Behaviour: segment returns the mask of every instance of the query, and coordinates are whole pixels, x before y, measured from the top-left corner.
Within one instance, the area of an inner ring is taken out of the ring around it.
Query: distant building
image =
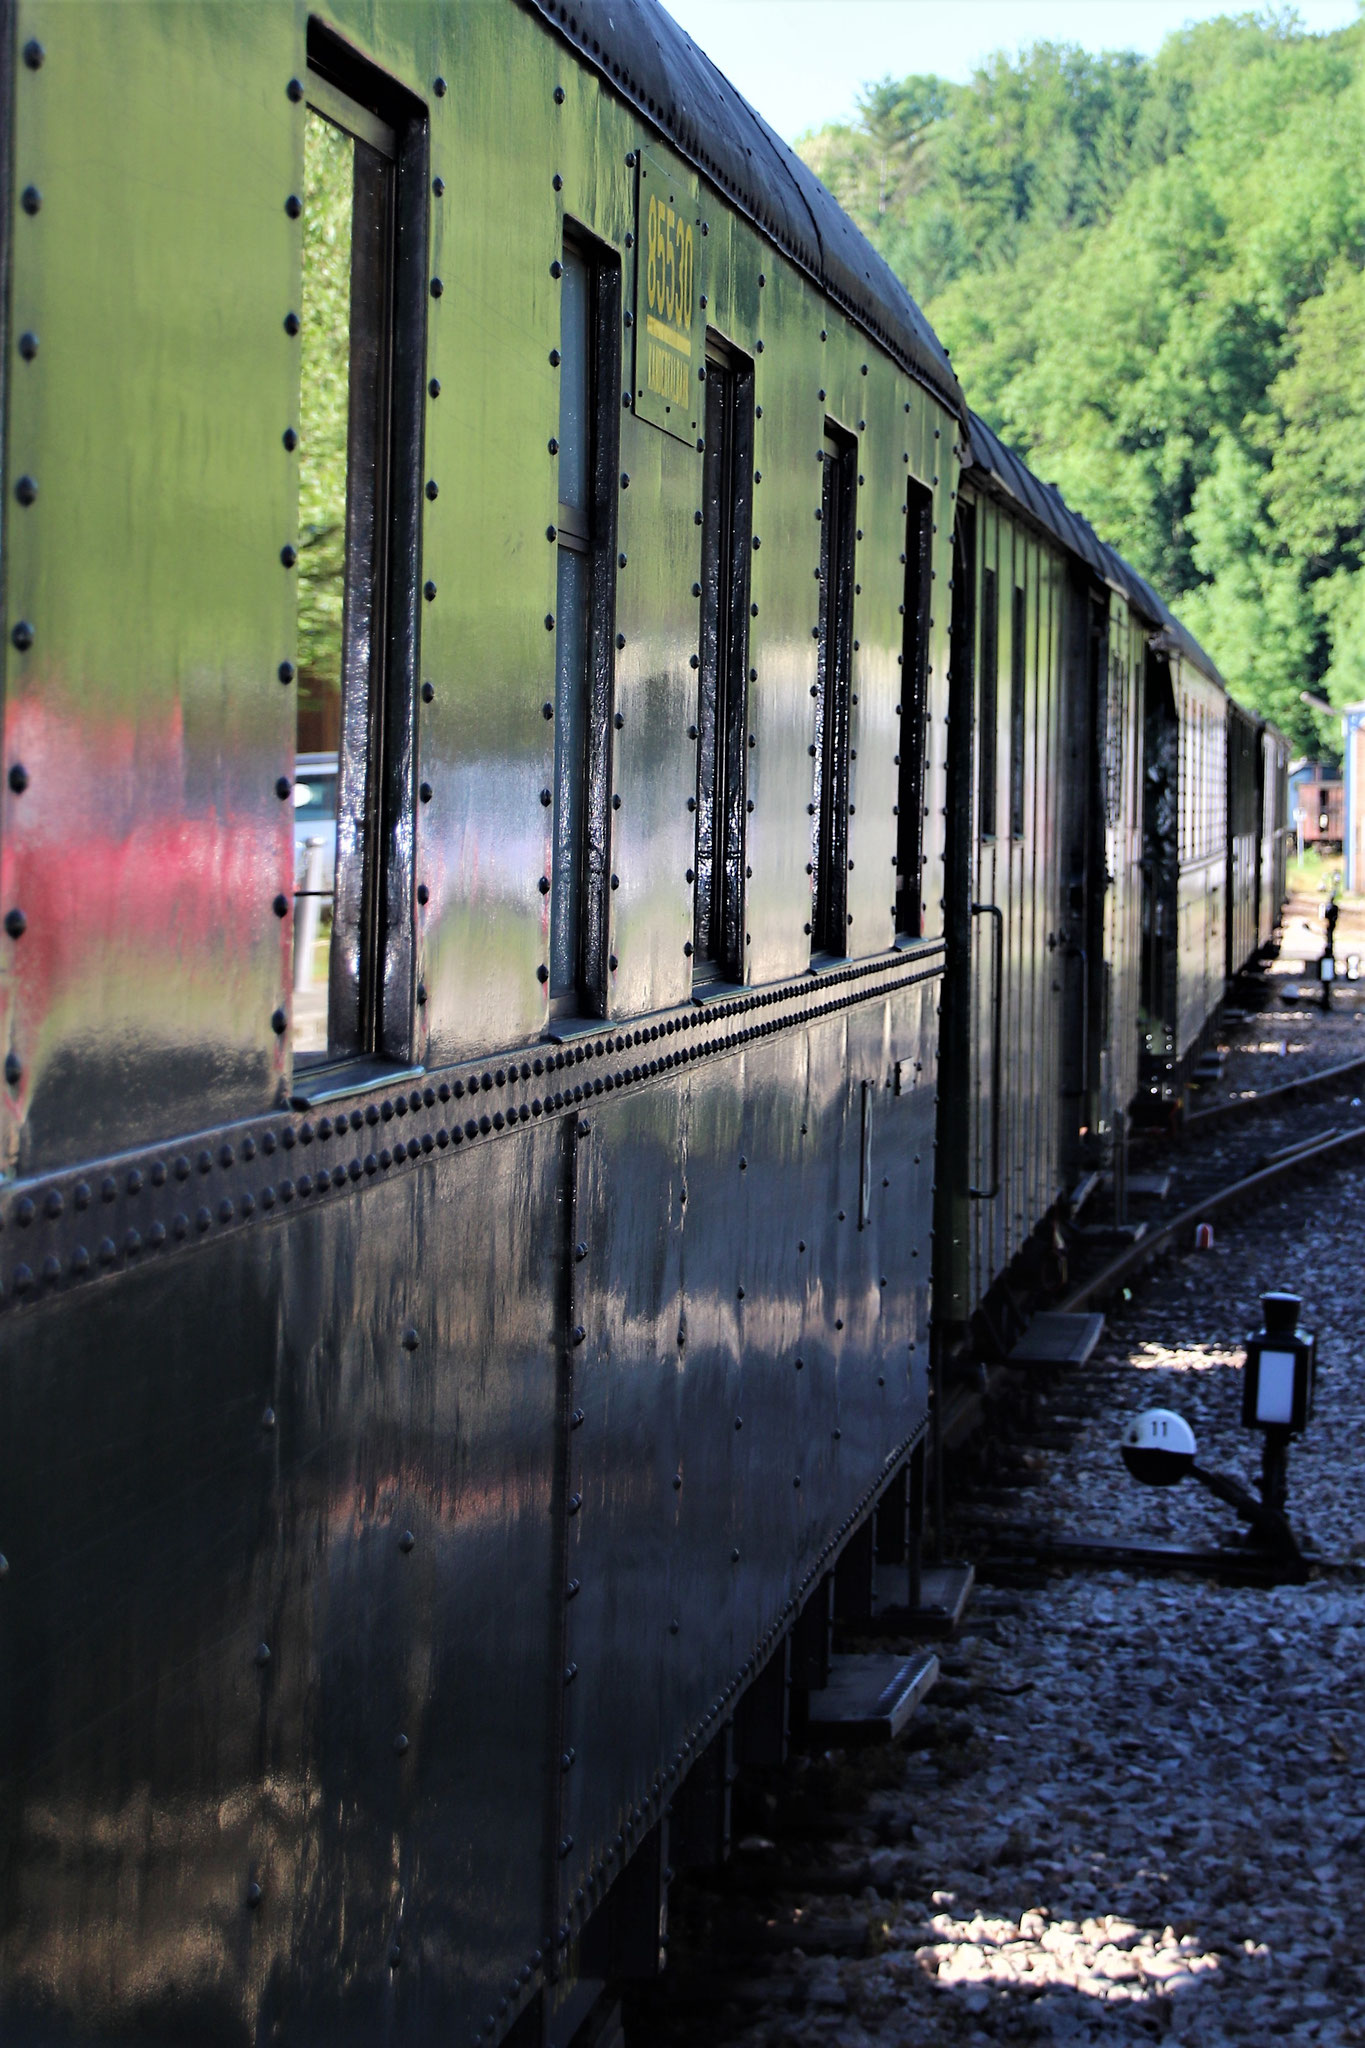
[[[1301,846],[1317,845],[1324,851],[1342,850],[1345,842],[1343,812],[1344,786],[1342,777],[1317,760],[1301,759],[1290,763],[1289,786],[1289,823],[1298,832]],[[1360,718],[1365,722],[1365,707],[1361,707]],[[1365,795],[1365,781],[1359,786]]]

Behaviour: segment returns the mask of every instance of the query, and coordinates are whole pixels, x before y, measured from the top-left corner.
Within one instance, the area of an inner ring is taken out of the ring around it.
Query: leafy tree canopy
[[[1290,10],[1220,17],[1170,36],[1154,60],[1041,43],[1017,58],[992,57],[964,87],[931,77],[884,79],[863,92],[855,121],[804,137],[800,150],[905,281],[948,346],[973,405],[1174,603],[1246,701],[1276,719],[1304,750],[1332,749],[1340,730],[1301,705],[1304,688],[1342,704],[1365,699],[1365,66],[1365,22],[1327,36],[1308,36]]]

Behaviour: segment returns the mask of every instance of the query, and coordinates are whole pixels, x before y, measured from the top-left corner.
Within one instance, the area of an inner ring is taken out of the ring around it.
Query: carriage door
[[[977,1133],[974,985],[976,850],[974,807],[976,772],[975,719],[976,633],[976,508],[961,505],[954,530],[945,834],[944,907],[946,970],[941,1003],[933,1281],[936,1322],[941,1330],[965,1323],[973,1300],[975,1209]]]
[[[1001,756],[999,666],[1000,630],[999,523],[992,508],[982,507],[974,717],[976,834],[972,854],[972,895],[970,907],[971,995],[971,1197],[978,1289],[988,1285],[1004,1261],[1006,1249],[997,1224],[997,1201],[1002,1185],[1001,1140],[1005,913],[997,898],[1002,884],[1000,857]],[[970,816],[974,807],[969,799],[963,814]]]

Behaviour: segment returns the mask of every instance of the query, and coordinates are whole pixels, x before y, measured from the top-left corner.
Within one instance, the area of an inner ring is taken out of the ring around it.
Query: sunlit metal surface
[[[17,184],[40,192],[39,211],[14,210],[11,331],[38,337],[31,360],[10,352],[7,467],[38,479],[37,502],[6,522],[7,590],[11,618],[30,622],[33,644],[21,652],[5,634],[6,752],[29,771],[23,799],[8,798],[0,860],[0,891],[28,920],[3,980],[3,1034],[21,1078],[3,1091],[7,1164],[30,1170],[266,1106],[285,1062],[272,1021],[290,982],[287,942],[271,900],[290,886],[291,814],[274,785],[291,772],[293,702],[275,672],[293,650],[294,581],[280,559],[295,530],[293,465],[280,440],[294,406],[298,346],[282,325],[296,298],[298,236],[283,201],[296,187],[296,119],[280,84],[295,68],[295,16],[286,8],[22,5],[8,17],[18,46],[37,35],[49,53],[41,70],[15,65],[13,135]]]

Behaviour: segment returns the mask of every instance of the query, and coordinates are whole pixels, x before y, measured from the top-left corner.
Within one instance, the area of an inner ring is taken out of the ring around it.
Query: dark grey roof
[[[738,93],[656,0],[522,0],[522,4],[545,21],[685,158],[905,368],[942,398],[966,422],[965,400],[944,349],[907,291],[817,178]]]
[[[1056,487],[1038,478],[974,411],[969,417],[971,467],[986,474],[1066,550],[1087,564],[1096,575],[1123,591],[1135,609],[1154,627],[1158,643],[1181,654],[1213,682],[1226,689],[1227,684],[1210,657],[1151,585],[1108,544],[1100,540],[1087,520],[1068,506]]]

